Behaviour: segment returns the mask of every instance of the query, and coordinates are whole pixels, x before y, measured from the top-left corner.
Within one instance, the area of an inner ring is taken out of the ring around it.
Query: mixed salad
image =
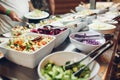
[[[17,50],[18,51],[22,51],[28,53],[29,52],[33,52],[39,49],[49,43],[53,38],[49,36],[43,36],[45,37],[41,36],[37,37],[27,36],[23,36],[25,37],[21,37],[10,39],[9,42],[8,42],[6,47],[10,49]]]
[[[59,66],[54,63],[51,61],[50,61],[43,67],[45,68],[41,69],[41,72],[43,76],[44,76],[46,80],[88,80],[89,76],[90,78],[91,70],[90,71],[89,67],[86,67],[84,71],[81,73],[79,77],[74,77],[76,76],[72,75],[75,71],[76,73],[76,71],[86,65],[80,63],[80,64],[75,65],[72,69],[66,70],[65,71],[64,66]],[[69,63],[68,61],[67,63]]]
[[[30,28],[29,30],[28,28],[23,26],[17,26],[19,25],[16,26],[11,29],[11,32],[12,36],[18,36],[24,34],[22,33],[30,32]]]

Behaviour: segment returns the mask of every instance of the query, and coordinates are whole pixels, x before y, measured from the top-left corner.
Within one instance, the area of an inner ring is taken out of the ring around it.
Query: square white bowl
[[[100,33],[93,31],[76,32],[76,33],[72,33],[72,34],[70,34],[69,38],[70,38],[71,43],[78,49],[81,51],[85,53],[87,53],[95,49],[96,48],[100,46],[105,43],[105,38],[103,36],[100,36],[100,38],[94,40],[98,41],[100,43],[99,45],[88,44],[88,43],[81,42],[74,39],[75,34],[78,34],[78,35],[84,35],[85,33],[86,35],[101,35]],[[94,38],[93,39],[94,39]]]
[[[50,42],[37,50],[31,53],[32,52],[27,53],[20,51],[15,50],[6,48],[8,42],[7,42],[1,45],[3,46],[1,48],[7,51],[7,53],[5,55],[6,58],[11,61],[15,63],[29,68],[33,68],[37,66],[40,60],[51,52],[54,47],[55,43],[55,37],[53,36],[48,35],[44,35],[32,33],[27,33],[21,36],[44,36],[42,37],[47,36],[51,36],[49,37],[53,38]]]
[[[42,75],[40,70],[43,68],[44,68],[45,65],[50,61],[51,61],[57,65],[59,66],[63,65],[61,66],[65,65],[65,63],[69,61],[74,62],[78,61],[79,60],[80,60],[86,56],[87,55],[81,54],[83,53],[72,52],[58,51],[60,52],[55,52],[47,56],[43,59],[41,61],[39,64],[37,71],[38,71],[38,74],[41,79],[42,80],[46,80],[43,75]],[[95,61],[89,65],[90,71],[91,69],[91,74],[89,79],[95,78],[93,77],[96,76],[99,71],[100,67],[100,65]],[[88,58],[81,63],[86,64],[92,59],[90,57]]]

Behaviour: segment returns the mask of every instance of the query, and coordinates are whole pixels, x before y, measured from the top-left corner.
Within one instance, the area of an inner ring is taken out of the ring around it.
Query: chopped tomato
[[[40,42],[44,45],[48,43],[46,41],[42,41]]]
[[[21,44],[20,48],[23,50],[27,47],[26,46],[22,46]]]
[[[31,47],[31,50],[35,51],[34,47]]]
[[[37,45],[40,46],[41,46],[41,42],[38,42]]]

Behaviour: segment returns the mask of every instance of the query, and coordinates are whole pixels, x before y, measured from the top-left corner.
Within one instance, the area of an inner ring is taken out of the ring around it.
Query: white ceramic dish
[[[118,11],[108,11],[110,12],[105,12],[107,13],[103,14],[106,18],[112,19],[120,15],[120,12]]]
[[[70,29],[70,33],[72,33],[77,32],[85,28],[87,24],[86,22],[82,22],[78,21],[80,22],[76,21],[72,21],[74,22],[67,23],[65,26]]]
[[[74,14],[66,17],[65,17],[60,21],[61,23],[62,24],[66,27],[70,29],[70,33],[78,32],[79,31],[86,27],[87,23],[86,21],[81,21],[81,19],[76,17],[80,17],[76,14]]]
[[[55,48],[59,46],[59,45],[63,43],[68,36],[70,31],[68,27],[65,31],[63,31],[60,33],[56,35],[55,36],[56,38],[55,43],[55,47],[54,45]]]
[[[116,26],[102,22],[93,22],[92,24],[88,25],[89,29],[92,30],[96,31],[103,34],[111,34],[115,32],[116,28]]]
[[[6,50],[7,52],[7,54],[5,54],[5,57],[9,60],[15,63],[29,68],[33,68],[38,65],[39,61],[44,57],[50,53],[54,47],[55,42],[55,38],[56,37],[52,36],[48,35],[53,38],[49,43],[37,50],[36,51],[27,53],[15,50],[7,48],[6,47],[6,46],[8,42],[7,42],[3,44],[2,43],[2,47],[1,45],[2,49]],[[31,33],[28,33],[21,36],[49,36],[47,35],[43,35]]]
[[[59,51],[61,52],[56,52],[51,54],[47,56],[43,59],[41,61],[39,64],[38,69],[37,67],[38,74],[41,79],[42,80],[46,80],[44,77],[44,75],[43,77],[40,70],[43,68],[44,68],[44,67],[48,62],[49,61],[53,61],[55,64],[60,66],[61,65],[66,65],[64,64],[68,61],[73,61],[71,62],[75,61],[73,62],[80,60],[86,56],[86,55],[80,53],[74,52],[69,52]],[[90,78],[88,79],[92,79],[96,74],[97,76],[98,71],[99,73],[100,66],[95,60],[92,64],[91,63],[89,67],[91,71],[91,72]],[[82,62],[85,64],[87,64],[91,58],[87,58],[87,59]]]
[[[24,15],[25,18],[30,19],[36,20],[37,19],[41,19],[45,18],[49,16],[49,13],[45,12],[46,11],[41,11],[41,16],[36,17],[38,16],[35,17],[30,15],[35,15],[35,11],[31,11],[33,12],[29,12],[29,13]]]
[[[97,19],[95,19],[92,21],[93,23],[96,22],[102,22],[110,24],[117,24],[118,22],[109,18],[108,18],[105,16],[97,16]]]
[[[54,48],[58,47],[59,45],[63,43],[68,36],[70,32],[70,29],[68,27],[67,29],[63,31],[56,35],[51,35],[56,37],[55,41],[55,45]],[[66,27],[58,27],[57,25],[57,28],[64,29]],[[43,26],[39,27],[38,27],[35,29],[43,28]],[[55,28],[54,26],[53,29]]]
[[[98,43],[99,41],[99,45],[95,45],[82,42],[78,41],[74,39],[75,37],[74,38],[75,34],[82,35],[86,34],[87,35],[102,35],[100,33],[93,31],[86,31],[84,32],[78,32],[70,34],[70,36],[69,37],[71,42],[76,48],[85,53],[88,53],[101,45],[105,43],[105,38],[101,36],[100,37],[95,39],[96,38],[94,38]]]
[[[64,24],[60,22],[56,22],[55,24],[51,24],[51,25],[60,27],[63,26],[70,29],[70,33],[78,32],[79,31],[85,28],[87,24],[87,22],[74,21],[70,21],[72,22],[69,22],[65,24]]]

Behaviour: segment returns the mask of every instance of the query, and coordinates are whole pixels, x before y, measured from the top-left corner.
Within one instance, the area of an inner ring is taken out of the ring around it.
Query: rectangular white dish
[[[35,28],[37,29],[32,29],[31,32],[34,33],[42,34],[51,35],[56,37],[55,41],[55,45],[54,48],[58,47],[61,43],[63,43],[68,36],[70,31],[70,29],[65,27],[57,26],[49,25],[45,25],[47,26],[42,26]],[[58,32],[58,33],[55,32],[59,31]],[[46,29],[47,27],[47,31]],[[46,28],[45,29],[45,27],[46,27]]]
[[[5,56],[6,58],[11,61],[15,63],[29,68],[33,68],[37,66],[40,60],[51,52],[54,47],[55,41],[55,37],[54,36],[50,36],[50,35],[48,36],[52,38],[52,40],[42,47],[41,47],[37,50],[33,52],[30,52],[26,53],[22,51],[19,51],[8,48],[6,48],[8,42],[5,43],[1,45],[1,48],[5,50],[6,51],[8,52],[5,54]],[[44,35],[32,33],[28,33],[24,35],[21,36],[44,36],[42,37],[47,36],[49,35]]]

